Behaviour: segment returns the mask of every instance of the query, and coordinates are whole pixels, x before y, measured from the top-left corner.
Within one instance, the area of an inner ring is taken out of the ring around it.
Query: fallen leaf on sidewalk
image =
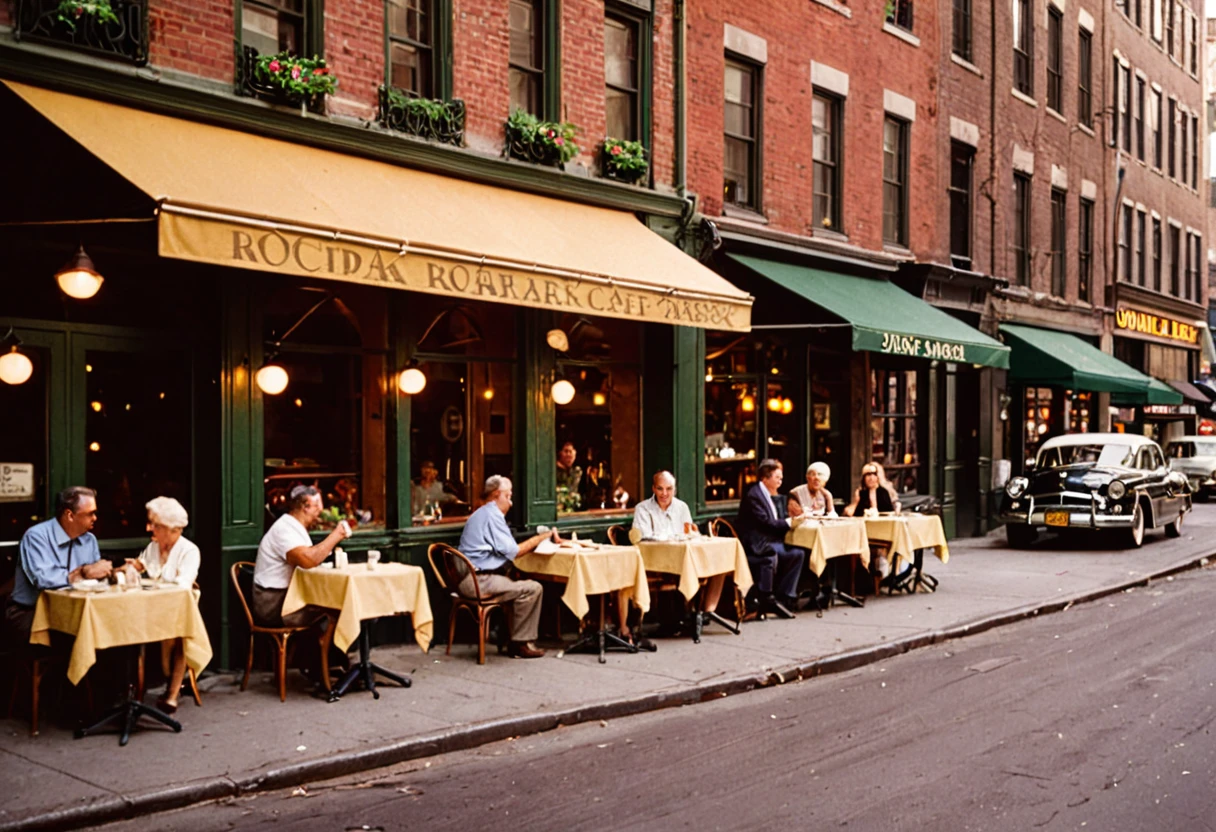
[[[298,752],[302,752],[306,750],[307,750],[307,746],[303,745],[300,745],[296,747],[296,751]]]
[[[292,792],[291,797],[308,797],[309,795],[305,787],[296,787]]]

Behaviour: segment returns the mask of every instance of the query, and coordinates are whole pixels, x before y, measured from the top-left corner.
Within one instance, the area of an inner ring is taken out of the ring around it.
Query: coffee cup
[[[340,547],[335,549],[334,554],[334,566],[339,569],[343,569],[347,567],[349,562],[347,553]]]
[[[381,557],[380,551],[376,550],[369,550],[367,554],[367,568],[370,570],[374,570],[379,562]]]

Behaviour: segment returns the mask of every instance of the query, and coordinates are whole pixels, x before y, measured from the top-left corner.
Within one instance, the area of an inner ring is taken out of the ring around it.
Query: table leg
[[[833,607],[837,601],[841,602],[856,608],[864,608],[864,599],[855,597],[838,589],[837,584],[837,570],[836,559],[833,559],[829,562],[831,571],[830,580],[830,603]],[[850,556],[850,568],[853,566],[852,556]]]
[[[140,701],[136,694],[136,683],[129,683],[126,697],[123,702],[103,714],[101,718],[91,725],[77,728],[74,733],[76,740],[85,737],[112,723],[118,723],[120,727],[119,743],[121,747],[127,745],[131,734],[139,719],[144,716],[150,717],[172,729],[176,734],[182,731],[181,724],[155,707],[149,706]],[[131,677],[131,652],[127,650],[126,659],[127,677]]]
[[[567,653],[598,651],[599,663],[606,663],[606,650],[616,649],[631,653],[639,653],[639,647],[622,638],[617,634],[607,631],[606,626],[605,603],[605,594],[600,594],[597,631],[590,633],[584,632],[574,644],[563,651]]]
[[[331,703],[337,701],[346,694],[356,680],[360,680],[366,690],[372,693],[374,699],[378,700],[381,696],[376,688],[375,673],[403,687],[410,687],[412,683],[411,679],[388,670],[370,661],[370,635],[368,626],[365,621],[361,627],[359,639],[359,661],[351,667],[339,682],[328,694],[327,701]]]

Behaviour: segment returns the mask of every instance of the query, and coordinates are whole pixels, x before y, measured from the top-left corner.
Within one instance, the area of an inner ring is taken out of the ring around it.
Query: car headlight
[[[1111,482],[1107,491],[1109,497],[1114,500],[1118,500],[1124,497],[1127,489],[1125,485],[1122,481],[1116,480]]]
[[[1027,479],[1023,477],[1013,477],[1007,484],[1005,489],[1008,496],[1015,499],[1021,496],[1026,490],[1029,484]]]

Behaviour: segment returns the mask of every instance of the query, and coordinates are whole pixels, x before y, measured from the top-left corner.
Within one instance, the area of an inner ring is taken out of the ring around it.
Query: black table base
[[[735,635],[741,635],[741,630],[738,622],[733,622],[713,611],[700,611],[692,613],[692,624],[693,630],[692,639],[694,643],[700,643],[704,625],[711,623],[718,623]]]
[[[183,731],[181,724],[157,708],[144,704],[135,697],[134,685],[128,685],[127,695],[123,702],[106,713],[95,723],[86,727],[77,728],[74,733],[76,740],[85,737],[112,723],[116,723],[120,725],[119,746],[126,746],[133,730],[140,717],[147,716],[170,728],[176,733]]]
[[[611,650],[637,654],[640,650],[657,651],[657,646],[641,636],[642,624],[638,624],[637,642],[633,643],[606,629],[605,594],[600,594],[599,599],[598,629],[594,631],[585,631],[573,645],[564,649],[564,653],[598,653],[598,663],[606,663],[606,652]]]
[[[376,687],[375,675],[377,674],[408,689],[412,683],[411,679],[388,670],[370,661],[370,639],[369,630],[365,623],[361,628],[359,639],[359,662],[352,666],[334,688],[330,690],[327,699],[330,703],[338,701],[350,688],[356,680],[361,681],[364,689],[371,692],[376,700],[381,697]]]

